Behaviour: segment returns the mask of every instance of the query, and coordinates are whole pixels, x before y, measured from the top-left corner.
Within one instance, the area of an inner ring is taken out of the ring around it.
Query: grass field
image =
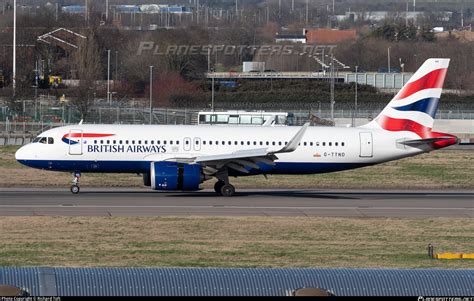
[[[278,217],[185,217],[181,218],[165,217],[137,218],[127,217],[1,217],[0,222],[0,266],[106,266],[215,267],[386,267],[409,268],[474,268],[474,260],[434,260],[427,257],[427,243],[435,245],[435,251],[474,252],[474,224],[471,219],[436,218],[424,219],[396,219],[382,218],[370,219],[336,218]]]
[[[474,189],[474,150],[439,150],[431,153],[360,169],[327,174],[298,176],[278,175],[269,176],[267,181],[263,176],[245,177],[230,180],[238,188],[339,188],[364,188],[407,189],[413,188],[424,189]],[[51,186],[68,188],[71,178],[69,173],[45,171],[25,167],[15,161],[14,156],[17,147],[0,147],[0,187],[40,187]],[[81,179],[81,186],[86,187],[111,187],[115,186],[128,187],[142,187],[142,177],[134,174],[103,174],[85,173]],[[209,188],[213,186],[214,181],[207,181],[202,187]]]

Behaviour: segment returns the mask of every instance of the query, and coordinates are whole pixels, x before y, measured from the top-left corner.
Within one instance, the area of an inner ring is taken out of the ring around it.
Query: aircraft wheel
[[[222,186],[221,190],[221,194],[224,196],[229,197],[233,196],[235,192],[235,188],[234,186],[230,184],[225,184],[227,185]]]
[[[215,183],[214,188],[215,192],[220,195],[223,193],[221,193],[221,189],[225,184],[225,182],[220,180]]]
[[[70,191],[74,194],[78,194],[80,190],[79,186],[77,185],[72,185],[70,189]]]

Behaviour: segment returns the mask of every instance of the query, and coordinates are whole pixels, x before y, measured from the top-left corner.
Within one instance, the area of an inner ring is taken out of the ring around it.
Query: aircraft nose
[[[20,147],[18,150],[17,150],[15,154],[15,158],[17,161],[24,160],[25,158],[25,146]]]
[[[19,162],[23,164],[25,164],[24,162],[29,159],[31,159],[31,152],[28,150],[30,149],[29,145],[24,145],[17,150],[15,154],[15,159]]]

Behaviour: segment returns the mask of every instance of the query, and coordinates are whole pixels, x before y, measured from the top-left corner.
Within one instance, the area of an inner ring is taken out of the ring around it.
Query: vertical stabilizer
[[[441,59],[433,58],[425,61],[424,63],[396,95],[378,116],[372,122],[362,127],[371,128],[379,128],[390,131],[407,131],[414,132],[422,138],[426,138],[432,130],[434,120],[442,90],[443,85],[449,64],[450,59]]]

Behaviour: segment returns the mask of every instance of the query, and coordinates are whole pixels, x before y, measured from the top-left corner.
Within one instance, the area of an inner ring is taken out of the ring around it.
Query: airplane
[[[111,125],[77,124],[50,129],[42,133],[30,143],[20,148],[15,154],[16,160],[27,166],[45,170],[73,172],[71,192],[75,194],[80,193],[79,180],[82,172],[107,173],[142,173],[144,185],[154,190],[169,191],[197,191],[202,182],[215,178],[214,190],[219,195],[228,197],[234,195],[235,189],[228,178],[242,176],[280,174],[318,174],[358,168],[417,155],[459,143],[457,136],[432,131],[434,120],[450,60],[442,58],[430,58],[423,64],[376,118],[364,125],[352,128],[311,126],[307,123],[301,127],[293,126],[281,127],[263,126],[259,127],[198,125]]]

